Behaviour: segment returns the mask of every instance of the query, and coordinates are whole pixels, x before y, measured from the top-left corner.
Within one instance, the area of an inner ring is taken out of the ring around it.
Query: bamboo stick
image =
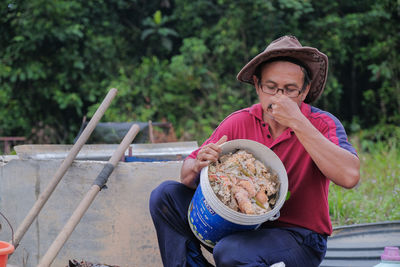
[[[119,146],[103,169],[98,176],[92,186],[86,194],[83,199],[73,213],[70,218],[56,238],[51,245],[39,263],[38,267],[45,267],[50,266],[61,249],[70,236],[81,219],[101,189],[106,183],[109,176],[112,172],[114,168],[137,134],[141,128],[138,125],[134,124],[124,138]]]
[[[74,145],[49,183],[46,188],[39,196],[37,200],[25,218],[16,231],[14,239],[15,244],[14,245],[16,249],[24,235],[47,201],[66,172],[69,167],[72,163],[81,149],[88,139],[113,99],[117,93],[117,89],[112,88],[108,93],[103,101],[82,133]]]

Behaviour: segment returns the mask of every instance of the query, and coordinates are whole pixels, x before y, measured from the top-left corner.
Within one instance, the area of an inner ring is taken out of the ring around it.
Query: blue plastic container
[[[225,219],[216,213],[205,198],[200,186],[196,191],[194,196],[190,204],[188,212],[188,218],[190,226],[196,237],[205,244],[209,246],[214,247],[217,241],[223,237],[232,233],[239,231],[252,230],[257,228],[260,224],[243,225],[231,222]]]
[[[239,231],[247,231],[256,229],[264,222],[270,220],[276,220],[279,216],[279,211],[285,201],[288,188],[288,181],[286,171],[278,156],[271,150],[267,147],[257,142],[244,139],[237,139],[225,143],[221,146],[223,155],[238,149],[244,149],[252,154],[259,160],[277,172],[281,184],[278,199],[274,208],[270,211],[261,215],[249,215],[232,210],[219,200],[212,190],[208,177],[208,167],[203,168],[200,175],[200,184],[196,190],[188,209],[188,218],[189,224],[195,236],[204,244],[213,247],[223,237]]]
[[[154,158],[138,157],[130,156],[125,156],[125,162],[153,162],[168,161],[172,161],[168,159]]]

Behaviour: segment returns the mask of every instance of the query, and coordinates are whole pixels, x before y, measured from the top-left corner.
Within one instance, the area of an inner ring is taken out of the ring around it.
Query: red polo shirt
[[[285,202],[280,211],[280,216],[278,220],[273,222],[268,222],[268,225],[277,226],[297,226],[309,229],[321,234],[331,235],[332,231],[332,227],[329,214],[328,197],[329,186],[330,180],[325,177],[318,168],[295,135],[292,129],[288,128],[276,139],[272,140],[267,123],[262,120],[262,108],[260,104],[256,104],[251,107],[234,112],[224,119],[202,146],[208,143],[216,143],[223,135],[227,135],[228,140],[239,139],[248,139],[256,141],[265,145],[275,152],[284,164],[288,175],[290,198]],[[301,106],[301,111],[320,132],[332,142],[356,155],[356,151],[348,141],[344,128],[337,118],[331,114],[304,103]],[[200,148],[190,153],[189,158],[195,158]]]

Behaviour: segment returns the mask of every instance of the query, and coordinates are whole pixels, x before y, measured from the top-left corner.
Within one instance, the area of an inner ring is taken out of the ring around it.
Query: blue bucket
[[[260,143],[251,140],[243,139],[237,139],[225,143],[221,146],[223,155],[238,149],[244,149],[253,154],[256,158],[275,171],[278,175],[280,182],[280,187],[278,199],[273,209],[265,214],[257,215],[251,215],[238,212],[231,209],[221,202],[214,193],[211,187],[208,176],[208,167],[203,168],[200,175],[200,183],[193,197],[188,210],[188,219],[190,227],[197,238],[204,244],[213,248],[221,238],[236,232],[253,230],[258,228],[264,221],[279,219],[279,211],[285,201],[288,188],[288,182],[286,170],[279,158],[272,150]]]

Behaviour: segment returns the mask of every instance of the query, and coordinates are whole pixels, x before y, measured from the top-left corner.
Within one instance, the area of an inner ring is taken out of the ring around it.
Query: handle
[[[103,170],[107,171],[101,172],[98,177],[101,176],[98,182],[95,182],[86,194],[65,225],[51,245],[37,266],[38,267],[46,267],[50,266],[61,249],[72,233],[91,204],[94,200],[98,193],[108,180],[109,175],[110,175],[122,156],[137,134],[141,128],[137,124],[133,124],[130,129],[106,165]]]
[[[54,176],[45,189],[39,196],[37,200],[21,224],[16,231],[15,244],[17,248],[22,238],[47,201],[66,172],[69,167],[72,163],[77,155],[104,114],[106,110],[117,93],[117,89],[112,88],[108,93],[88,124],[87,126],[71,149],[67,156],[64,160]]]
[[[270,218],[269,221],[273,221],[279,218],[280,216],[280,211],[278,211],[275,215]]]
[[[14,232],[13,228],[11,224],[4,214],[0,212],[0,214],[5,220],[8,224],[11,229],[12,238],[12,242],[11,240],[13,247],[14,245]],[[1,226],[0,228],[1,230]]]

